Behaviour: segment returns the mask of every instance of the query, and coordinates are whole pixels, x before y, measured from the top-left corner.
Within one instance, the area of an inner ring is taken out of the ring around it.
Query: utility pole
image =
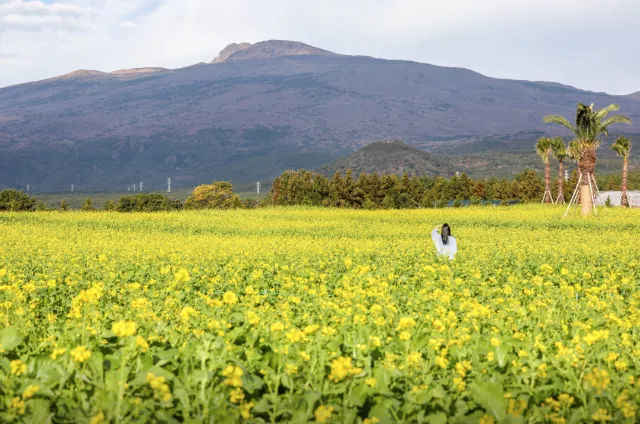
[[[71,192],[74,192],[74,185],[72,182],[71,187]]]
[[[143,190],[143,183],[144,182],[140,181],[139,186],[139,191],[142,192]]]
[[[260,182],[257,182],[256,186],[257,188],[257,194],[260,194]]]
[[[171,193],[171,178],[168,178],[167,192],[170,193]]]

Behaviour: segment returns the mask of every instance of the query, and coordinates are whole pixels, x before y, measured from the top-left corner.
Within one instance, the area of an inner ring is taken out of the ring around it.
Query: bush
[[[103,209],[106,211],[115,211],[116,209],[116,204],[115,202],[111,200],[107,200],[104,205]]]
[[[36,199],[28,195],[21,191],[14,189],[5,189],[0,191],[0,211],[32,211],[36,205]]]
[[[242,203],[239,198],[234,192],[230,182],[219,181],[215,181],[210,185],[201,185],[195,188],[186,201],[185,206],[188,209],[234,209],[242,207]]]
[[[85,202],[81,209],[83,211],[93,211],[96,209],[93,207],[93,203],[91,198],[87,198],[86,197]]]
[[[67,201],[63,199],[64,200],[61,200],[59,208],[62,211],[67,211],[69,209]]]
[[[120,212],[153,212],[174,210],[182,208],[182,204],[178,201],[174,201],[161,194],[143,193],[133,196],[124,196],[120,198],[114,209]]]

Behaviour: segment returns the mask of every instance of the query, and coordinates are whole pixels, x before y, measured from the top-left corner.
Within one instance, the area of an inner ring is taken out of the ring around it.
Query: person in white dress
[[[435,227],[432,231],[431,236],[435,246],[439,255],[448,256],[450,260],[453,260],[457,252],[457,243],[455,238],[451,234],[451,227],[446,223],[441,226]],[[440,233],[437,232],[440,228]]]

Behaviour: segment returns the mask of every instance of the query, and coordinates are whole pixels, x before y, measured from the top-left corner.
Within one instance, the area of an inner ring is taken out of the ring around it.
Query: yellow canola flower
[[[338,382],[344,379],[349,376],[354,375],[360,374],[363,370],[361,368],[355,367],[353,365],[351,357],[340,357],[333,360],[330,365],[331,371],[329,379],[334,382]]]
[[[122,320],[113,324],[112,331],[117,337],[122,338],[129,337],[135,335],[136,331],[136,324],[132,321],[128,321]]]
[[[23,362],[21,360],[17,359],[18,360],[13,360],[10,362],[10,366],[11,374],[18,376],[19,376],[26,372],[27,370],[27,365]]]
[[[330,406],[321,405],[314,411],[314,415],[316,420],[316,422],[323,423],[328,421],[331,417],[334,410],[334,408]]]
[[[70,353],[72,357],[75,362],[82,363],[86,361],[90,358],[92,354],[91,350],[89,350],[84,346],[79,346],[75,348],[70,352]]]

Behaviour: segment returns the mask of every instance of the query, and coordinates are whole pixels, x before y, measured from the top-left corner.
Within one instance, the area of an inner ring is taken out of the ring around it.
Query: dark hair
[[[443,244],[446,245],[448,244],[448,239],[451,234],[451,230],[449,224],[446,223],[442,225],[441,230],[441,236]]]

